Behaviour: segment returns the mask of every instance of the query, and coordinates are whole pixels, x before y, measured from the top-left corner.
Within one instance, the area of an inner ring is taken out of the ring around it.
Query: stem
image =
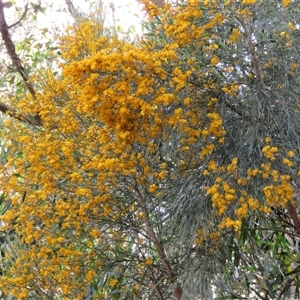
[[[261,82],[262,81],[262,77],[261,74],[257,57],[255,47],[252,41],[250,32],[249,31],[247,24],[245,21],[245,20],[238,18],[238,19],[242,26],[244,31],[244,33],[243,33],[246,39],[248,45],[248,49],[250,53],[252,61],[252,65],[253,65],[256,77],[257,82]]]
[[[28,81],[29,77],[23,65],[21,60],[17,54],[15,48],[15,46],[11,38],[8,30],[9,26],[8,26],[5,18],[4,9],[4,5],[3,0],[0,0],[0,29],[2,37],[2,39],[4,42],[7,52],[11,59],[17,71],[21,76],[27,87],[32,96],[35,98],[35,92],[32,86]],[[25,11],[27,11],[27,7],[26,6]],[[21,22],[19,20],[17,23]]]
[[[4,8],[7,6],[3,2],[3,0],[0,0],[0,30],[3,42],[4,42],[7,52],[11,60],[17,71],[20,75],[33,98],[35,98],[35,91],[32,85],[28,81],[29,77],[23,65],[21,60],[16,52],[14,44],[10,36],[8,29],[18,24],[23,20],[26,15],[28,8],[28,3],[25,7],[24,12],[21,17],[17,22],[10,26],[7,24],[4,12]],[[0,111],[20,121],[33,125],[41,126],[42,122],[41,118],[37,115],[33,116],[28,116],[30,115],[23,116],[16,111],[16,110],[11,108],[4,103],[0,103]]]
[[[0,111],[16,119],[25,123],[33,125],[40,126],[42,125],[42,121],[39,116],[33,116],[28,115],[24,116],[18,113],[18,112],[7,105],[3,103],[0,103]]]
[[[163,294],[160,287],[158,282],[155,276],[155,274],[153,270],[153,267],[152,266],[148,266],[149,269],[151,273],[151,276],[149,276],[151,280],[152,280],[155,285],[155,288],[157,292],[158,296],[160,300],[164,300]],[[144,260],[146,260],[146,258],[139,245],[137,243],[136,245],[137,247]]]
[[[295,205],[290,202],[289,201],[287,208],[288,206],[288,210],[291,217],[293,221],[295,228],[296,232],[300,235],[300,221],[298,213]]]
[[[137,196],[137,200],[144,215],[144,223],[146,227],[146,230],[150,237],[153,243],[166,270],[169,280],[173,283],[175,282],[177,277],[168,261],[162,244],[159,240],[154,230],[151,225],[151,224],[147,210],[146,205],[137,187],[136,188]],[[178,286],[177,286],[174,291],[175,296],[177,300],[180,300],[182,296],[182,289]]]
[[[74,19],[80,18],[81,14],[79,12],[75,7],[72,1],[70,0],[65,0],[68,10],[71,15]]]

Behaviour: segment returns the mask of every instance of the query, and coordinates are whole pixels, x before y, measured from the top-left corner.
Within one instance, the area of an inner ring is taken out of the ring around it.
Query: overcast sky
[[[101,0],[106,6],[106,12],[108,12],[107,18],[110,19],[111,17],[110,13],[112,9],[108,8],[114,6],[115,12],[115,16],[116,20],[122,28],[126,29],[132,25],[136,27],[137,32],[141,32],[140,19],[142,14],[139,6],[136,0]],[[65,25],[68,19],[62,11],[62,9],[66,7],[65,0],[41,0],[42,6],[45,6],[47,3],[52,5],[52,9],[49,8],[46,12],[46,16],[42,14],[38,14],[38,20],[41,26],[46,27],[53,26]],[[72,0],[74,6],[87,13],[91,3],[98,1],[80,0]],[[24,7],[28,0],[17,0],[16,3],[19,8]],[[14,14],[15,7],[13,7],[8,9],[10,14]],[[38,0],[34,0],[36,1],[31,1],[31,3],[38,3]],[[71,19],[69,17],[69,22]]]
[[[118,24],[125,30],[132,26],[136,27],[136,33],[141,33],[140,21],[142,17],[141,9],[136,0],[103,0],[102,1],[106,7],[107,21],[111,20],[111,11],[110,7],[114,6],[115,12],[115,18]],[[67,8],[64,0],[40,0],[41,3],[43,7],[50,3],[53,8],[49,7],[46,11],[46,15],[39,13],[37,17],[39,27],[48,28],[55,27],[59,29],[71,22],[72,18],[64,13],[63,10]],[[16,0],[16,4],[9,8],[5,12],[8,20],[12,20],[9,23],[16,21],[16,17],[15,16],[20,14],[28,0]],[[90,3],[98,2],[97,1],[83,0],[72,0],[75,7],[84,12],[89,12]],[[31,0],[30,3],[38,3],[39,0]],[[18,14],[16,10],[18,10]]]

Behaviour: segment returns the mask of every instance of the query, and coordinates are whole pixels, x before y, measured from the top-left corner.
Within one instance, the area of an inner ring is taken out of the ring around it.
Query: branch
[[[7,28],[9,29],[15,26],[21,22],[25,17],[27,13],[28,9],[28,1],[26,5],[25,4],[25,9],[22,15],[19,20],[11,25],[10,24]]]
[[[163,8],[165,4],[165,0],[152,0],[150,1],[158,7]]]
[[[80,12],[76,9],[72,1],[70,0],[65,0],[69,13],[71,14],[74,19],[77,19],[81,17],[81,16]]]
[[[15,110],[11,108],[5,104],[4,103],[0,103],[0,111],[18,120],[28,124],[38,126],[42,126],[43,124],[43,123],[40,117],[36,115],[37,116],[31,115],[33,116],[29,115],[24,116],[20,114]]]
[[[149,269],[151,273],[151,277],[149,274],[150,279],[151,279],[155,286],[155,290],[157,291],[157,294],[159,298],[159,300],[164,300],[163,294],[161,290],[160,286],[155,276],[155,274],[153,270],[153,268],[152,266],[148,266]],[[146,258],[144,254],[141,249],[141,248],[138,244],[138,242],[136,245],[138,249],[144,260],[146,260]]]
[[[237,17],[242,26],[244,31],[243,34],[245,36],[248,46],[249,51],[251,56],[253,66],[255,71],[256,79],[259,83],[260,82],[262,81],[262,77],[261,74],[257,57],[255,47],[252,41],[251,35],[248,28],[247,24],[244,20]]]
[[[232,111],[242,118],[243,119],[248,120],[246,121],[251,121],[251,118],[249,116],[245,116],[245,114],[237,107],[233,105],[228,101],[230,100],[228,100],[224,101],[224,102],[226,106],[227,107]]]
[[[156,234],[151,225],[145,202],[144,202],[143,198],[140,193],[138,188],[136,187],[137,196],[137,200],[144,215],[144,223],[146,227],[146,231],[147,231],[151,239],[154,244],[156,249],[165,268],[170,281],[173,283],[175,282],[177,277],[168,261],[162,244],[159,240]],[[182,289],[178,285],[175,289],[174,293],[177,300],[180,300],[182,296]]]
[[[8,26],[5,18],[4,9],[8,5],[1,0],[0,1],[0,28],[2,39],[3,40],[8,54],[11,59],[13,64],[18,72],[21,76],[23,80],[31,95],[35,98],[36,94],[34,89],[32,85],[28,81],[29,77],[23,65],[21,60],[16,52],[14,43],[11,39],[8,29],[20,23],[25,16],[27,12],[28,8],[28,2],[25,8],[25,10],[21,17],[17,22],[10,26]],[[23,116],[16,111],[16,110],[11,108],[4,103],[0,103],[0,111],[16,119],[29,124],[33,125],[42,126],[42,120],[38,115],[34,116],[27,115]]]
[[[295,205],[290,202],[289,201],[287,208],[288,206],[288,210],[291,217],[293,221],[295,228],[296,232],[300,235],[300,221],[298,213]]]
[[[4,42],[7,52],[11,59],[17,71],[21,76],[27,87],[32,96],[35,97],[35,92],[32,86],[28,81],[29,77],[19,57],[16,52],[14,43],[11,39],[8,29],[9,28],[6,21],[4,13],[4,9],[3,0],[0,0],[0,28],[2,39]]]

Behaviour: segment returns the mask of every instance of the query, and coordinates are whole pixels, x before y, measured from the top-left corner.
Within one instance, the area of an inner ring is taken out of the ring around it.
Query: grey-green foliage
[[[252,15],[243,22],[237,11],[248,7],[236,2],[237,8],[225,7],[223,1],[216,1],[215,12],[219,12],[225,19],[223,24],[215,27],[207,34],[211,36],[202,47],[190,44],[177,49],[184,60],[193,57],[197,60],[191,81],[202,93],[199,103],[203,111],[207,111],[207,103],[212,96],[217,98],[216,109],[221,116],[226,133],[225,142],[217,147],[207,159],[226,166],[234,156],[238,158],[238,176],[247,178],[247,169],[260,167],[265,161],[261,150],[265,145],[265,138],[270,136],[272,145],[280,150],[279,157],[283,158],[289,150],[296,151],[292,161],[297,167],[300,157],[300,89],[299,55],[300,51],[300,14],[298,1],[291,2],[287,8],[282,8],[278,1],[259,1],[254,5],[248,6]],[[216,228],[219,218],[213,217],[211,203],[203,188],[211,185],[219,174],[203,175],[204,165],[198,165],[183,172],[172,182],[168,182],[165,203],[169,203],[170,214],[169,223],[165,228],[172,228],[172,242],[187,252],[184,268],[179,272],[184,292],[183,299],[251,299],[291,299],[291,289],[299,284],[299,274],[296,266],[292,261],[297,255],[296,245],[299,237],[287,211],[280,209],[269,214],[251,213],[246,218],[238,235],[232,231],[223,232],[217,248],[211,253],[209,244],[199,248],[194,243],[196,229],[201,227],[207,234]],[[151,23],[146,24],[148,35],[160,45],[171,42],[160,25],[167,21],[155,16]],[[261,188],[272,181],[258,178],[245,187],[250,195],[264,203],[264,198]],[[278,159],[272,166],[281,174],[289,174],[296,191],[299,185],[299,180],[296,174],[297,168],[290,169]],[[211,73],[210,57],[203,49],[214,43],[219,47],[214,53],[220,58],[220,62]],[[190,24],[203,26],[211,16],[211,11],[202,5],[203,15]],[[237,44],[228,42],[230,34],[235,27],[242,33]],[[223,88],[236,83],[239,87],[236,95],[230,95],[224,92]],[[232,175],[223,176],[235,189],[240,189]],[[178,161],[178,153],[167,151],[171,161]],[[235,206],[227,211],[229,216],[234,216]],[[214,88],[207,88],[206,82],[214,82]],[[231,72],[224,71],[228,67],[232,68]],[[298,202],[298,194],[294,200]]]

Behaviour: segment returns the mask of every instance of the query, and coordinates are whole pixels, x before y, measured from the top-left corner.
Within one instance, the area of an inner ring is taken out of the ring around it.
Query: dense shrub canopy
[[[300,143],[299,92],[299,11],[297,1],[181,1],[157,6],[153,2],[143,0],[149,19],[146,25],[151,31],[134,44],[104,33],[103,27],[92,18],[68,29],[60,39],[60,72],[45,70],[30,79],[37,95],[25,95],[16,101],[21,114],[40,115],[42,126],[32,127],[10,119],[5,123],[11,156],[2,168],[1,189],[12,206],[1,218],[7,230],[14,230],[13,250],[6,249],[0,286],[2,290],[21,299],[178,299],[211,299],[218,296],[244,296],[247,300],[254,293],[268,300],[288,292],[289,287],[296,284],[298,274],[289,276],[297,259],[294,238],[300,236],[300,221],[297,214],[298,203]],[[279,221],[273,210],[283,215]]]

